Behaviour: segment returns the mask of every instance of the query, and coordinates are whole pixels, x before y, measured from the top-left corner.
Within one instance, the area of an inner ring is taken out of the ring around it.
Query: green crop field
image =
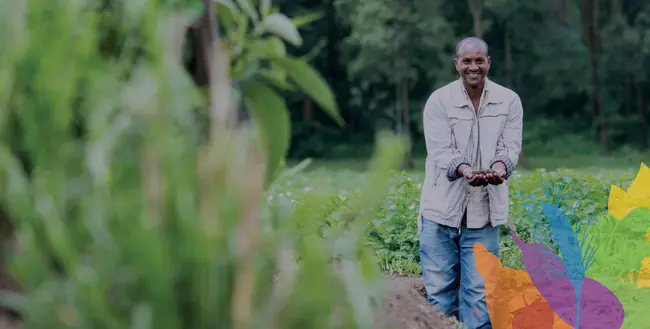
[[[619,222],[608,213],[608,201],[612,184],[626,190],[638,174],[641,162],[634,165],[625,162],[600,159],[610,163],[609,169],[598,169],[594,167],[549,170],[542,168],[514,173],[510,181],[510,216],[516,227],[517,233],[525,242],[533,242],[531,217],[527,212],[525,195],[554,202],[569,195],[568,204],[573,212],[571,220],[574,224],[591,220],[593,224],[590,229],[595,238],[596,262],[587,272],[587,276],[603,284],[616,294],[625,309],[625,320],[623,328],[641,328],[644,320],[642,314],[650,298],[650,289],[643,283],[639,286],[630,283],[643,281],[646,275],[639,271],[642,260],[649,254],[650,248],[643,238],[650,225],[647,208],[633,211]],[[419,262],[419,244],[416,221],[424,172],[418,169],[409,172],[403,171],[393,173],[388,190],[377,207],[371,210],[372,215],[365,233],[365,243],[374,251],[376,261],[384,272],[415,277],[421,274]],[[344,226],[353,216],[347,208],[362,196],[362,190],[373,181],[363,170],[363,165],[357,161],[346,168],[343,162],[331,163],[315,163],[311,169],[292,176],[280,178],[269,192],[266,203],[267,209],[273,209],[276,204],[288,204],[300,205],[303,199],[309,199],[317,193],[324,201],[321,206],[324,215],[320,223],[322,236],[326,237],[331,230]],[[524,269],[521,251],[509,234],[509,229],[504,226],[501,230],[502,235],[500,260],[503,266],[515,269]],[[554,187],[547,197],[543,190],[543,181]],[[560,161],[548,161],[557,165]],[[638,276],[629,276],[632,271]]]
[[[416,220],[419,203],[419,199],[424,173],[418,169],[410,172],[396,172],[393,177],[392,185],[380,206],[376,209],[367,234],[367,243],[374,247],[383,270],[405,274],[420,274]],[[613,163],[610,169],[598,169],[592,168],[547,170],[543,168],[515,173],[510,182],[511,189],[510,216],[517,227],[520,235],[527,239],[528,227],[520,194],[541,197],[541,179],[549,178],[553,181],[570,181],[575,193],[577,217],[606,216],[609,191],[612,183],[624,189],[628,187],[636,175],[640,162],[635,165],[623,164],[605,160],[594,160]],[[354,162],[347,165],[343,162],[317,163],[299,174],[279,180],[271,190],[267,198],[267,204],[272,205],[278,202],[300,203],[302,198],[313,193],[327,194],[329,197],[323,207],[328,209],[327,216],[322,220],[325,227],[337,226],[345,219],[340,215],[346,213],[346,207],[352,199],[359,196],[361,188],[368,185],[370,179],[363,171],[363,162]],[[503,227],[501,258],[503,265],[515,268],[522,268],[521,258],[517,248],[512,248],[513,241],[507,235],[507,229]],[[582,163],[594,163],[593,158]],[[557,161],[545,160],[549,163],[559,163]]]

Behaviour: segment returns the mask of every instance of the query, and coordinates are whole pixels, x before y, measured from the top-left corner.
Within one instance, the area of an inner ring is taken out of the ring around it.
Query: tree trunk
[[[481,24],[483,5],[483,0],[468,0],[469,8],[473,18],[473,30],[475,36],[481,38],[482,36]]]
[[[400,84],[396,82],[395,87],[395,116],[396,132],[397,134],[401,134],[403,130],[402,129],[402,116],[400,100]]]
[[[636,82],[636,94],[639,119],[641,126],[642,148],[645,152],[648,148],[648,135],[646,118],[645,111],[645,103],[642,88],[643,84],[640,82]]]
[[[610,0],[611,2],[611,12],[613,16],[622,15],[623,13],[622,8],[622,4],[621,0]]]
[[[504,28],[504,40],[505,56],[506,78],[506,83],[508,88],[513,89],[513,69],[512,50],[512,46],[509,28],[507,22]],[[522,148],[519,158],[519,162],[521,165],[521,167],[528,169],[529,167],[529,163]]]
[[[336,74],[338,58],[338,52],[337,45],[339,41],[337,38],[337,30],[336,13],[334,4],[334,0],[328,0],[326,4],[327,37],[327,76],[330,86],[333,91],[336,90],[337,80],[337,74]]]
[[[304,101],[304,119],[306,120],[310,120],[312,117],[312,102],[310,97],[309,96],[305,96]]]
[[[632,112],[632,97],[633,89],[635,86],[632,76],[628,76],[626,80],[626,92],[625,105],[624,112],[626,116],[631,114]]]
[[[412,151],[410,127],[410,123],[408,93],[408,82],[406,78],[403,78],[401,82],[402,88],[402,107],[404,126],[405,133],[407,140],[407,169],[413,169],[414,165]]]
[[[510,31],[507,22],[504,27],[504,39],[505,57],[506,79],[506,83],[508,88],[513,89],[512,64],[513,66],[512,59],[512,48],[510,35]]]
[[[589,49],[589,56],[591,76],[591,88],[592,112],[598,119],[600,130],[600,139],[604,155],[608,155],[609,151],[608,149],[604,111],[602,108],[600,97],[600,88],[598,70],[598,62],[597,58],[598,54],[598,5],[597,0],[581,0],[582,10],[582,15],[584,27]]]

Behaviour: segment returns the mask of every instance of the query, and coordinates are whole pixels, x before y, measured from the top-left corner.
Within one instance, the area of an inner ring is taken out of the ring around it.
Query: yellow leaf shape
[[[550,307],[534,284],[525,270],[517,270],[502,266],[500,260],[482,245],[478,243],[473,246],[476,266],[485,283],[485,293],[488,311],[492,324],[492,328],[497,329],[572,329],[572,327],[560,318]]]
[[[620,280],[625,284],[631,283],[631,284],[636,286],[636,288],[641,288],[650,287],[650,257],[646,257],[642,262],[641,267],[639,271],[631,270],[628,274],[627,280],[621,277]],[[636,285],[635,282],[635,273],[636,275]]]
[[[650,287],[650,257],[646,257],[642,262],[642,264],[641,268],[637,274],[637,288],[646,287]]]
[[[632,183],[626,191],[623,190],[619,187],[612,185],[608,201],[609,214],[616,219],[621,220],[633,210],[639,208],[646,208],[650,209],[650,168],[643,163],[642,162],[637,175]],[[646,241],[650,241],[650,230],[646,237]]]

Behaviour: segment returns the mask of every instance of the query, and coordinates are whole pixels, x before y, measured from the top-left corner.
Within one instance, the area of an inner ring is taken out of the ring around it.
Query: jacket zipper
[[[485,101],[484,97],[482,97],[479,104],[479,108],[475,111],[472,103],[472,111],[474,116],[474,120],[473,123],[476,122],[477,128],[477,136],[478,134],[476,149],[477,147],[477,152],[480,152],[480,131],[479,112],[480,114],[482,108]],[[461,235],[462,231],[462,220],[463,216],[461,216],[461,220],[459,221],[457,229],[458,229],[458,234]],[[465,214],[466,212],[466,208],[463,212]],[[467,206],[464,207],[467,208]]]

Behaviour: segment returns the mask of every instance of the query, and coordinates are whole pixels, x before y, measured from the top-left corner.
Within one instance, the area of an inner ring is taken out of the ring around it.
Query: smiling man
[[[425,105],[423,119],[427,152],[425,180],[422,191],[418,224],[420,236],[420,254],[427,297],[430,303],[447,316],[455,316],[469,329],[492,329],[486,304],[484,281],[475,266],[473,244],[480,243],[490,252],[498,256],[500,241],[498,226],[506,223],[508,215],[508,179],[514,170],[521,150],[523,109],[519,96],[514,92],[488,79],[491,60],[488,54],[488,46],[482,39],[472,37],[461,40],[456,49],[455,66],[460,76],[458,80],[452,82],[433,92]]]

